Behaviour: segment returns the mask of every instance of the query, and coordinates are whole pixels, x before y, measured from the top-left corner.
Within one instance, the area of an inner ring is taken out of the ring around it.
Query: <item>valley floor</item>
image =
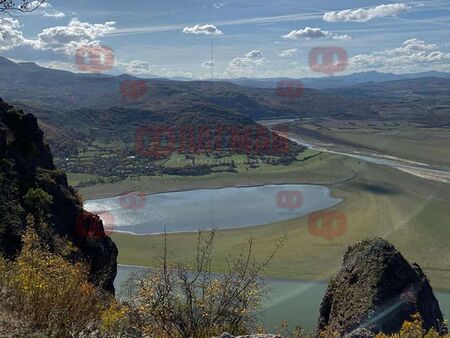
[[[449,221],[450,185],[419,178],[391,168],[375,165],[338,155],[322,153],[303,167],[285,167],[274,172],[262,172],[249,175],[230,174],[201,178],[144,178],[136,182],[125,182],[113,187],[96,187],[95,191],[105,196],[136,189],[151,193],[169,191],[237,185],[257,185],[275,183],[315,183],[329,186],[334,196],[344,198],[344,202],[332,209],[346,214],[348,222],[347,229],[344,235],[331,240],[311,235],[307,225],[308,218],[304,217],[262,226],[233,230],[219,231],[216,242],[213,267],[216,272],[224,271],[227,255],[239,252],[250,236],[255,237],[255,256],[262,260],[271,252],[276,241],[286,234],[286,241],[265,272],[265,276],[313,280],[328,279],[341,264],[342,257],[348,245],[367,237],[381,236],[390,241],[411,261],[421,264],[435,289],[449,290],[450,270],[450,252],[447,247],[450,240]],[[114,232],[112,237],[119,247],[119,260],[120,264],[152,265],[161,253],[163,241],[161,236],[136,236]],[[169,251],[178,259],[186,259],[194,254],[196,234],[187,233],[168,234]]]

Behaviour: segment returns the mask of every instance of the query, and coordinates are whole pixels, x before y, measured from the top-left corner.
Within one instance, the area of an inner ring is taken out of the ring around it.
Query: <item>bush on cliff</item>
[[[72,264],[60,256],[52,253],[45,247],[31,222],[22,236],[22,250],[20,254],[13,262],[0,257],[0,334],[15,334],[19,336],[29,336],[38,332],[43,335],[50,337],[66,337],[77,336],[81,333],[103,328],[106,337],[108,329],[116,329],[115,322],[121,319],[122,308],[118,308],[112,296],[89,283],[88,278],[89,274],[88,267],[80,263]]]

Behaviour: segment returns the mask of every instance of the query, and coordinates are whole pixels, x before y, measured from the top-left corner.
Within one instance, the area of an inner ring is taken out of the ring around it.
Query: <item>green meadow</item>
[[[150,193],[191,189],[230,186],[240,186],[279,183],[305,183],[327,185],[334,196],[343,198],[344,202],[331,209],[347,216],[347,229],[343,235],[330,239],[312,234],[308,229],[308,216],[266,225],[218,232],[214,249],[213,269],[218,272],[225,271],[228,256],[240,252],[250,237],[254,238],[254,254],[257,259],[262,260],[269,255],[277,241],[285,236],[284,244],[265,271],[266,276],[295,279],[320,280],[330,277],[340,266],[343,254],[348,246],[364,238],[377,236],[384,237],[396,246],[409,260],[419,263],[430,279],[433,286],[438,289],[450,289],[448,282],[450,278],[450,252],[447,247],[450,240],[450,207],[450,186],[416,177],[396,170],[337,155],[323,153],[304,162],[298,162],[294,165],[284,167],[255,169],[249,173],[227,174],[215,174],[202,178],[184,177],[145,177],[137,181],[127,181],[116,185],[95,187],[95,191],[107,195],[138,189]],[[112,237],[119,249],[119,263],[152,266],[161,254],[163,247],[163,236],[142,236],[114,233]],[[174,258],[183,260],[194,256],[197,233],[177,233],[167,235],[169,251]]]

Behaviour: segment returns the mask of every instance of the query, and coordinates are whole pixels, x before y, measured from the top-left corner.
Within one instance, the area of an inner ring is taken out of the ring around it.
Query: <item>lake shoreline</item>
[[[125,193],[117,194],[112,191],[103,195],[95,197],[87,195],[82,195],[85,197],[85,201],[93,201],[101,199],[114,198],[119,197],[126,194],[134,192],[139,192],[144,193],[145,196],[150,196],[167,193],[188,192],[192,191],[205,190],[219,190],[229,188],[255,188],[269,186],[275,186],[290,185],[294,184],[298,185],[315,186],[320,186],[325,187],[329,189],[331,194],[331,186],[342,182],[337,182],[329,184],[311,183],[288,183],[263,183],[243,185],[236,184],[234,185],[227,185],[215,187],[195,188],[191,188],[170,190],[157,192],[152,192],[136,190],[132,190]]]
[[[142,204],[138,213],[130,208],[124,207],[121,199],[116,197],[110,198],[89,200],[85,201],[85,210],[92,212],[100,211],[110,213],[112,227],[115,231],[130,235],[149,236],[161,235],[165,233],[178,234],[198,233],[199,230],[206,231],[213,229],[223,230],[230,229],[246,228],[272,224],[279,221],[294,219],[333,207],[343,202],[343,198],[333,197],[330,188],[322,185],[298,184],[272,184],[266,185],[186,190],[173,192],[156,193],[140,197]],[[280,204],[280,195],[286,199],[285,205]],[[294,197],[293,190],[298,194]],[[291,202],[288,198],[293,198]]]

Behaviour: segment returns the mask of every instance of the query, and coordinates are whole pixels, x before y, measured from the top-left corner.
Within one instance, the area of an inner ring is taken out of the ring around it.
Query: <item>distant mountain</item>
[[[206,126],[211,130],[220,125],[235,126],[237,130],[256,125],[253,118],[283,114],[290,117],[298,115],[291,102],[282,103],[272,89],[263,94],[257,89],[245,89],[229,83],[184,82],[156,79],[140,80],[129,75],[113,76],[89,74],[79,74],[43,68],[33,64],[17,64],[6,59],[0,59],[0,96],[12,102],[18,107],[33,113],[39,118],[40,125],[45,131],[54,152],[59,156],[73,154],[78,148],[96,140],[101,142],[122,141],[132,149],[136,133],[141,128],[151,125],[163,125],[179,129]],[[133,83],[141,86],[145,89],[139,96],[133,91],[137,88],[122,88]],[[293,153],[302,148],[290,141]],[[313,106],[313,98],[309,98],[310,106]],[[267,150],[266,155],[272,154]]]
[[[404,120],[413,122],[424,123],[434,126],[450,126],[450,79],[435,77],[425,77],[425,78],[398,80],[379,83],[371,82],[343,88],[332,89],[325,91],[330,94],[350,98],[356,98],[360,99],[365,98],[369,101],[375,100],[379,102],[372,108],[377,112],[379,119],[394,120]]]
[[[119,107],[142,110],[164,114],[177,114],[194,110],[206,111],[210,108],[244,115],[252,119],[325,116],[345,114],[357,107],[361,114],[367,113],[367,102],[354,98],[350,100],[346,98],[309,89],[298,91],[294,88],[267,89],[241,87],[228,82],[188,81],[173,81],[165,79],[145,79],[145,94],[136,98],[124,96],[121,87],[128,81],[138,79],[128,75],[114,76],[91,74],[77,74],[64,71],[43,68],[33,64],[15,63],[0,57],[0,95],[16,105],[30,107],[39,118],[46,118],[54,116],[54,111],[61,113],[65,111],[89,108],[105,110],[111,107]]]
[[[440,98],[448,101],[450,98],[450,77],[447,78],[428,76],[429,77],[406,79],[382,82],[373,81],[351,86],[326,90],[322,92],[331,93],[337,95],[357,97],[375,97],[409,99],[413,96],[416,99]]]
[[[93,74],[82,74],[44,68],[32,63],[15,63],[0,56],[0,97],[37,116],[41,126],[48,135],[52,149],[59,154],[70,153],[81,143],[100,137],[108,140],[117,139],[117,135],[130,143],[137,128],[146,124],[164,123],[177,126],[186,125],[202,125],[211,126],[221,123],[236,125],[252,125],[256,120],[289,118],[314,119],[328,118],[339,119],[364,119],[398,121],[407,121],[436,126],[450,125],[450,115],[448,111],[450,80],[444,77],[445,73],[437,73],[443,77],[428,77],[421,79],[396,79],[400,77],[412,77],[420,74],[393,75],[373,72],[309,80],[329,86],[332,81],[336,86],[340,83],[343,87],[321,90],[290,87],[290,81],[282,82],[278,88],[261,88],[241,86],[226,81],[174,81],[166,79],[141,79],[128,75],[117,76]],[[277,83],[278,79],[256,80],[266,85]],[[378,82],[392,77],[396,81]],[[352,84],[370,79],[371,82]]]
[[[430,72],[413,73],[405,74],[382,73],[374,71],[357,73],[349,75],[312,78],[300,78],[299,80],[303,83],[304,87],[314,89],[324,89],[337,88],[355,85],[368,82],[382,82],[398,80],[414,79],[430,77],[434,77],[450,79],[450,73],[432,71]],[[251,79],[253,78],[239,78],[230,80],[233,83],[242,86],[261,88],[276,88],[279,81],[286,80],[290,78]]]

